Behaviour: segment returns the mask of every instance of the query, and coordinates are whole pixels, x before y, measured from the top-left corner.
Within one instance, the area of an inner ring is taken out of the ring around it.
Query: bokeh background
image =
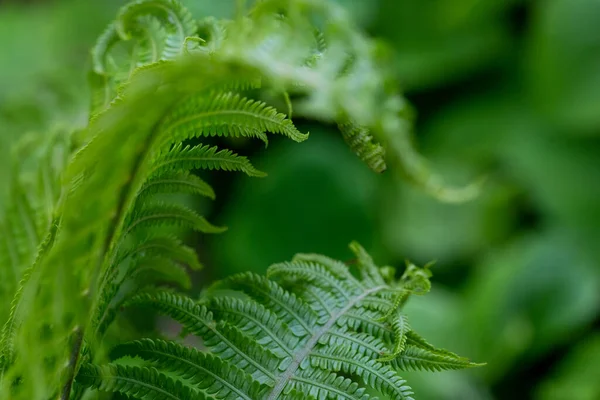
[[[452,183],[463,184],[482,175],[488,177],[480,198],[461,205],[440,204],[391,174],[374,175],[347,148],[334,128],[298,121],[299,127],[312,133],[310,140],[299,145],[274,138],[268,149],[252,143],[233,143],[270,176],[261,180],[225,173],[207,175],[219,194],[216,202],[197,204],[216,222],[231,227],[225,235],[192,238],[208,268],[198,279],[200,284],[243,270],[264,271],[270,263],[289,259],[295,252],[320,252],[346,261],[351,257],[346,244],[356,239],[369,249],[380,263],[401,266],[405,258],[420,263],[436,260],[432,294],[412,299],[407,309],[413,325],[436,345],[445,346],[488,366],[468,371],[406,374],[420,399],[463,400],[495,399],[600,400],[600,1],[591,0],[340,0],[368,32],[382,39],[396,52],[396,72],[402,88],[417,112],[415,143],[421,153]],[[0,200],[5,196],[16,141],[43,141],[49,133],[86,126],[88,101],[86,86],[89,48],[124,0],[0,0]],[[234,0],[184,0],[196,15],[231,15]],[[17,162],[28,163],[27,151]]]

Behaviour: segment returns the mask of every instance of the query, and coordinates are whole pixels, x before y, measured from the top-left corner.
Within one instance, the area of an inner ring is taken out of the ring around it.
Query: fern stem
[[[388,285],[381,285],[369,289],[352,299],[350,301],[346,306],[328,320],[326,324],[321,327],[310,339],[302,349],[298,352],[284,372],[279,376],[273,389],[266,400],[276,400],[283,391],[285,387],[295,374],[301,363],[313,350],[316,345],[323,335],[325,335],[343,315],[366,297],[381,290],[386,289]]]

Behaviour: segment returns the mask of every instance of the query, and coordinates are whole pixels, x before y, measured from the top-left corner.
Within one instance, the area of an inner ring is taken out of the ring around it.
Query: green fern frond
[[[91,50],[93,69],[96,75],[106,76],[108,70],[107,65],[107,58],[111,49],[120,39],[116,29],[115,24],[110,24],[98,38],[95,45]]]
[[[90,387],[95,388],[103,392],[116,392],[144,400],[202,400],[207,398],[205,396],[178,380],[174,380],[159,372],[153,368],[124,366],[116,364],[111,364],[101,367],[87,364],[82,366],[77,376],[78,381]]]
[[[119,263],[129,257],[134,257],[139,255],[146,256],[162,256],[184,264],[195,270],[200,270],[202,266],[198,259],[197,253],[191,248],[185,245],[175,236],[161,236],[155,237],[151,235],[150,236],[135,243],[133,247],[124,252],[116,263]]]
[[[267,272],[267,277],[273,279],[279,278],[285,281],[294,281],[307,282],[319,287],[332,291],[332,294],[338,298],[348,300],[354,295],[360,292],[361,288],[354,280],[348,278],[344,279],[334,275],[323,266],[311,263],[297,262],[288,262],[271,265]]]
[[[270,350],[251,340],[237,327],[223,323],[216,323],[213,318],[213,314],[204,306],[199,305],[187,297],[168,292],[157,292],[155,293],[143,293],[132,298],[127,303],[128,305],[137,304],[146,304],[171,317],[183,325],[186,331],[202,338],[205,346],[211,349],[213,353],[245,370],[261,383],[272,382],[274,378],[274,374],[268,370],[277,367],[281,360]]]
[[[227,149],[219,150],[216,146],[200,145],[192,147],[188,146],[184,147],[181,144],[176,146],[154,162],[153,172],[169,170],[180,170],[203,169],[211,170],[240,171],[245,173],[250,176],[259,177],[264,177],[266,174],[256,169],[246,157],[238,155]]]
[[[134,265],[130,266],[127,272],[129,279],[133,280],[140,286],[145,287],[154,282],[163,283],[171,283],[176,285],[183,289],[191,289],[191,279],[185,268],[181,265],[175,262],[171,258],[151,256],[149,257],[144,257],[136,261]]]
[[[116,270],[112,275],[110,280],[104,285],[102,293],[97,300],[95,305],[94,314],[89,325],[91,326],[92,334],[87,335],[95,339],[100,337],[105,333],[109,326],[114,321],[117,316],[117,309],[115,301],[125,281],[124,277],[119,277]],[[121,305],[122,301],[117,304]]]
[[[346,122],[338,125],[343,138],[348,145],[357,155],[363,161],[374,171],[380,173],[386,170],[385,151],[381,144],[373,142],[373,138],[370,134],[369,130],[363,127],[358,126],[349,122]]]
[[[285,399],[301,394],[308,398],[368,399],[367,389],[395,399],[413,399],[413,392],[399,373],[407,369],[441,370],[471,367],[478,365],[447,351],[436,349],[412,331],[405,316],[398,314],[385,318],[390,309],[398,311],[393,293],[404,290],[408,293],[415,283],[409,278],[427,279],[428,273],[420,274],[417,267],[409,264],[406,272],[400,279],[374,286],[373,282],[384,282],[381,270],[359,244],[353,242],[350,247],[359,256],[358,271],[367,271],[360,280],[356,279],[345,265],[325,257],[311,254],[297,255],[292,262],[277,264],[270,267],[267,278],[248,273],[237,275],[215,284],[197,301],[172,292],[154,291],[137,294],[127,301],[125,306],[148,305],[182,324],[186,332],[198,336],[207,350],[188,349],[172,342],[144,340],[118,346],[113,353],[113,357],[138,356],[165,373],[173,374],[207,395],[217,398],[246,398],[270,400]],[[363,302],[376,298],[389,307],[365,311]],[[355,323],[357,317],[363,318],[363,322]]]
[[[207,197],[213,200],[215,199],[215,193],[210,185],[200,178],[187,172],[174,172],[171,171],[155,175],[144,183],[138,194],[138,201],[142,202],[148,196],[160,193],[168,194],[169,193],[184,193],[195,194]]]
[[[53,245],[58,229],[58,221],[53,214],[53,209],[59,201],[60,191],[60,173],[66,161],[67,156],[66,151],[69,141],[64,132],[59,131],[51,134],[42,142],[45,146],[40,149],[33,148],[32,137],[25,136],[13,150],[15,176],[10,183],[10,194],[7,200],[6,209],[0,212],[0,263],[4,267],[0,269],[0,290],[7,300],[12,297],[12,302],[8,302],[0,310],[5,322],[3,326],[0,344],[0,353],[3,363],[1,377],[14,360],[16,346],[14,342],[19,328],[25,315],[20,305],[21,299],[30,295],[35,289],[29,286],[30,281],[34,285],[38,283],[39,275],[35,270],[47,250]],[[33,164],[28,169],[24,159],[28,159]],[[18,166],[18,161],[23,162],[23,166]]]
[[[164,27],[159,19],[150,15],[138,17],[137,22],[136,30],[140,32],[141,36],[139,45],[140,49],[137,52],[138,65],[145,65],[157,62],[163,58],[169,58],[169,53],[166,48],[169,40],[168,36],[169,34],[166,28]]]
[[[216,318],[229,321],[240,328],[247,335],[255,337],[261,345],[268,346],[274,353],[280,357],[288,357],[292,355],[292,349],[296,347],[299,341],[298,337],[293,335],[287,324],[283,323],[275,314],[261,304],[249,299],[242,299],[230,297],[218,297],[211,300],[209,306]]]
[[[242,273],[226,279],[213,285],[212,290],[216,290],[221,287],[228,288],[246,293],[259,302],[265,305],[270,310],[275,313],[282,322],[286,324],[291,331],[297,336],[302,337],[309,333],[316,322],[317,316],[313,309],[301,299],[294,294],[287,291],[277,283],[265,277],[252,273]]]
[[[338,331],[332,332],[323,336],[322,344],[326,345],[333,348],[342,348],[347,347],[354,354],[361,357],[365,357],[374,358],[386,353],[386,343],[382,339],[364,332],[357,332],[349,329],[345,331],[341,329]],[[377,359],[381,362],[381,358]]]
[[[137,0],[126,5],[121,9],[114,23],[110,24],[99,38],[92,51],[93,72],[89,75],[92,89],[92,116],[104,110],[115,97],[119,90],[119,86],[129,79],[138,67],[143,68],[163,60],[173,59],[182,54],[184,50],[184,44],[187,38],[195,35],[197,26],[189,11],[176,0]],[[111,56],[112,49],[121,42],[134,42],[128,59],[115,61]]]
[[[412,400],[413,393],[411,388],[406,385],[406,380],[400,378],[394,370],[388,366],[368,357],[358,358],[350,351],[335,351],[330,354],[326,353],[315,353],[311,358],[312,367],[359,376],[369,386],[378,391],[395,399],[404,400]]]
[[[392,361],[404,352],[406,345],[407,337],[407,333],[410,329],[406,315],[397,315],[393,320],[391,324],[394,332],[394,349],[389,354],[385,354],[380,360],[382,362]]]
[[[227,92],[208,95],[204,94],[193,96],[183,102],[171,113],[163,119],[160,129],[167,133],[168,141],[179,142],[193,137],[206,136],[241,136],[258,138],[267,144],[268,140],[265,132],[281,134],[295,141],[300,142],[306,139],[309,135],[300,133],[286,116],[263,102],[245,98],[236,93]]]
[[[299,376],[294,378],[290,387],[290,393],[295,393],[303,398],[325,399],[330,398],[354,400],[367,400],[371,398],[366,392],[366,389],[355,382],[351,379],[324,370],[316,369],[307,369],[299,374]],[[283,394],[288,398],[289,394],[287,392]]]
[[[219,233],[224,231],[228,228],[222,227],[218,227],[211,224],[203,217],[186,207],[177,204],[157,203],[145,206],[138,212],[132,214],[129,220],[125,225],[126,228],[125,233],[129,233],[135,230],[149,227],[169,225],[182,226],[201,232],[208,233]]]
[[[126,356],[134,356],[150,362],[155,367],[175,374],[191,384],[209,396],[216,396],[220,399],[235,399],[252,400],[262,398],[266,387],[253,381],[252,377],[236,366],[211,354],[202,352],[196,349],[185,347],[177,343],[155,340],[144,339],[117,346],[112,353],[112,357],[117,359]]]
[[[362,278],[363,282],[367,283],[369,287],[385,284],[385,280],[382,275],[380,270],[375,264],[373,260],[369,254],[357,242],[353,242],[350,244],[350,248],[357,258],[357,265]]]
[[[456,355],[450,355],[445,352],[439,352],[434,350],[424,349],[416,346],[408,345],[404,351],[399,356],[392,360],[391,365],[401,370],[424,370],[431,371],[454,370],[482,366],[486,364],[474,363],[467,359]]]
[[[293,256],[292,262],[301,262],[312,263],[321,265],[331,272],[333,275],[343,279],[351,277],[348,267],[342,262],[328,257],[323,255],[310,253],[300,253]]]
[[[177,1],[173,0],[137,0],[126,5],[121,9],[117,17],[116,29],[122,39],[126,40],[132,37],[133,33],[138,27],[140,16],[147,15],[151,15],[159,19],[164,26],[168,27],[168,32],[167,45],[165,51],[165,58],[171,58],[181,52],[186,37],[195,36],[197,28],[195,20],[192,17],[190,12]]]

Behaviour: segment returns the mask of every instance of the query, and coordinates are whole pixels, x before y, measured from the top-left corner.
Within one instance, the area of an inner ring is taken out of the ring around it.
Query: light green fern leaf
[[[306,254],[296,256],[295,261],[273,265],[269,268],[267,278],[248,273],[235,276],[213,285],[198,302],[184,296],[164,291],[151,291],[138,294],[127,301],[126,306],[147,305],[181,323],[186,331],[201,338],[205,350],[187,348],[175,343],[145,339],[116,347],[112,355],[118,364],[123,356],[143,358],[148,365],[175,376],[194,390],[208,397],[277,400],[302,395],[316,398],[369,399],[368,390],[397,399],[413,399],[413,391],[400,374],[403,370],[412,369],[439,370],[472,367],[478,365],[444,350],[435,349],[412,331],[404,315],[381,318],[397,307],[394,294],[404,293],[412,283],[405,275],[393,282],[372,286],[373,282],[383,281],[382,276],[373,276],[380,270],[357,242],[350,246],[369,267],[369,274],[360,280],[354,278],[347,266],[322,256]],[[387,304],[387,308],[363,313],[363,302],[370,298]],[[328,291],[331,296],[319,296],[321,303],[312,303],[312,289]],[[362,316],[365,322],[377,324],[378,329],[366,329],[367,323],[353,323],[354,314]],[[408,275],[418,275],[411,266]]]
[[[299,132],[285,115],[278,112],[264,102],[252,100],[231,92],[224,92],[208,95],[193,96],[183,102],[171,113],[164,118],[159,129],[165,131],[169,141],[178,142],[194,137],[205,136],[235,136],[256,137],[267,143],[267,136],[263,133],[268,132],[282,134],[298,142],[305,140],[309,136]]]
[[[202,145],[191,147],[187,146],[177,145],[172,149],[154,162],[153,172],[161,172],[166,170],[181,169],[185,170],[196,169],[235,171],[240,171],[245,173],[250,176],[262,177],[266,174],[253,167],[249,160],[246,157],[238,155],[227,149],[219,150],[216,146]]]

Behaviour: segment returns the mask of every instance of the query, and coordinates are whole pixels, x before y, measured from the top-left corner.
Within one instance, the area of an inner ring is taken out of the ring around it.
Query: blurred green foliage
[[[437,374],[435,380],[419,381],[418,373],[410,377],[419,399],[486,399],[591,400],[600,398],[600,350],[598,332],[600,325],[600,88],[600,4],[594,0],[525,1],[521,0],[341,0],[374,35],[380,36],[395,53],[397,73],[417,111],[417,145],[438,171],[460,183],[484,174],[487,178],[482,196],[472,202],[455,205],[441,204],[389,175],[374,176],[349,150],[329,126],[313,126],[303,152],[276,140],[261,161],[263,148],[251,148],[258,167],[270,175],[261,181],[215,174],[220,197],[212,219],[230,227],[228,234],[197,244],[213,279],[238,271],[260,268],[304,250],[344,258],[349,240],[359,239],[378,259],[399,266],[405,257],[421,263],[436,259],[432,296],[413,300],[408,310],[414,326],[435,344],[488,363],[486,367],[466,372]],[[0,4],[0,182],[6,183],[7,155],[16,138],[28,133],[35,138],[61,126],[74,126],[85,119],[87,49],[118,7],[120,1],[53,1]],[[186,0],[194,14],[228,15],[232,12],[234,1]]]
[[[270,174],[267,178],[259,180],[244,179],[236,182],[231,190],[231,196],[221,214],[221,224],[231,227],[229,234],[212,238],[208,248],[216,258],[214,264],[227,268],[214,271],[221,279],[233,272],[243,272],[249,269],[263,268],[282,259],[289,259],[297,252],[324,252],[344,260],[348,255],[347,245],[354,239],[372,248],[379,239],[373,229],[376,222],[376,213],[372,206],[377,200],[377,179],[373,179],[373,173],[351,153],[337,136],[329,135],[321,128],[309,129],[312,139],[301,144],[303,152],[283,141],[273,141],[268,152],[269,156],[256,166]]]

